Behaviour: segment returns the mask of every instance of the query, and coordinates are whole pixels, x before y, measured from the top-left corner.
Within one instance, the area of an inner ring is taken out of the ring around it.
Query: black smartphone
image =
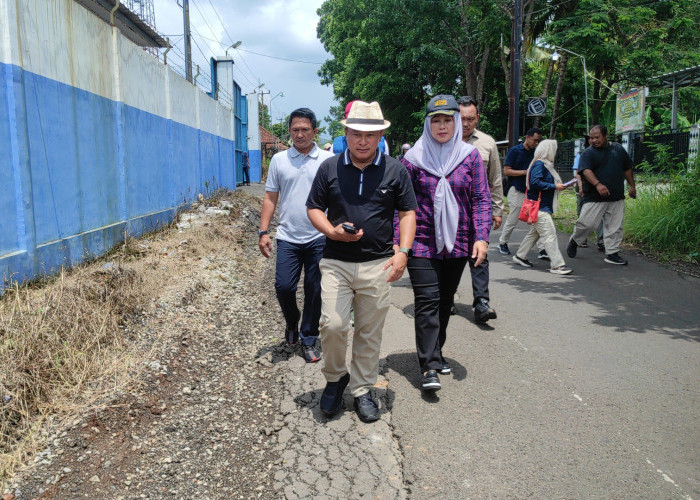
[[[358,232],[358,228],[357,228],[354,226],[343,222],[342,227],[344,230],[345,231],[352,234],[356,234]]]

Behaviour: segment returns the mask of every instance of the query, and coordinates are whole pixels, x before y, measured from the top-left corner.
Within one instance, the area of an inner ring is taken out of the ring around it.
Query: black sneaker
[[[319,347],[318,349],[315,344],[313,345],[302,345],[302,350],[306,363],[312,363],[320,361],[321,357],[321,353]]]
[[[578,246],[576,242],[572,239],[570,239],[566,250],[567,256],[571,258],[575,258],[577,253],[577,248]]]
[[[543,249],[539,251],[537,258],[543,260],[549,261],[550,259],[550,258],[547,253],[546,250]]]
[[[441,386],[438,375],[436,370],[429,370],[423,375],[422,389],[427,390],[440,390]]]
[[[442,362],[441,368],[437,371],[442,375],[447,375],[451,374],[451,368],[448,362],[444,360]]]
[[[611,264],[618,265],[627,265],[628,261],[620,257],[618,252],[611,254],[605,256],[604,262]]]
[[[508,255],[510,254],[510,252],[507,244],[499,244],[499,251],[501,254]]]
[[[450,310],[450,315],[456,315],[458,312],[456,307],[454,303],[453,303]]]
[[[513,261],[525,267],[533,268],[533,265],[529,260],[520,258],[516,255],[513,256]]]
[[[597,243],[597,248],[599,252],[605,252],[605,247],[603,243]]]
[[[321,410],[326,416],[330,417],[336,414],[339,410],[342,404],[343,398],[343,393],[350,380],[350,375],[347,373],[336,382],[328,382],[321,396],[320,405]]]
[[[380,418],[380,412],[376,403],[369,392],[361,396],[354,398],[354,406],[357,414],[361,421],[367,423],[375,421]]]
[[[477,298],[473,307],[474,309],[475,322],[480,323],[486,323],[490,319],[496,319],[497,315],[494,309],[490,305],[487,299],[483,298]]]

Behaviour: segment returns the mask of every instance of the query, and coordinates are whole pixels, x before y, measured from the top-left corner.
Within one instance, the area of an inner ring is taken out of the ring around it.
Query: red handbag
[[[539,207],[540,207],[541,191],[537,200],[531,200],[527,198],[527,191],[526,189],[525,197],[524,201],[523,201],[519,215],[519,220],[531,224],[537,222]]]

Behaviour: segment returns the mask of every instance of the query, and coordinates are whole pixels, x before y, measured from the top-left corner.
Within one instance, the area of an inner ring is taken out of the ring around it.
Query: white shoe
[[[567,275],[572,273],[573,271],[572,269],[565,266],[561,266],[554,268],[550,269],[550,273],[562,275]]]

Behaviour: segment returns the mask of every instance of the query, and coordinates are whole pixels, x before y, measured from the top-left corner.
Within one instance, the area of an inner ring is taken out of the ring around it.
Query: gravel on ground
[[[375,391],[385,410],[382,420],[369,426],[360,422],[350,409],[329,420],[322,416],[317,406],[324,383],[319,364],[305,364],[298,347],[285,346],[283,339],[284,324],[274,293],[274,259],[264,259],[258,251],[256,230],[259,223],[262,187],[255,186],[196,204],[190,212],[180,215],[178,224],[158,235],[144,238],[144,246],[157,246],[164,255],[161,273],[174,272],[159,297],[124,329],[142,345],[144,359],[129,391],[115,391],[110,398],[52,428],[44,449],[4,489],[3,500],[86,498],[94,499],[161,498],[358,498],[366,495],[375,498],[405,498],[400,454],[392,433],[389,411],[391,402],[382,376]],[[221,242],[219,250],[204,255],[186,250],[209,237]],[[167,266],[168,259],[179,259],[185,266]],[[352,398],[346,394],[346,408],[352,408]]]

